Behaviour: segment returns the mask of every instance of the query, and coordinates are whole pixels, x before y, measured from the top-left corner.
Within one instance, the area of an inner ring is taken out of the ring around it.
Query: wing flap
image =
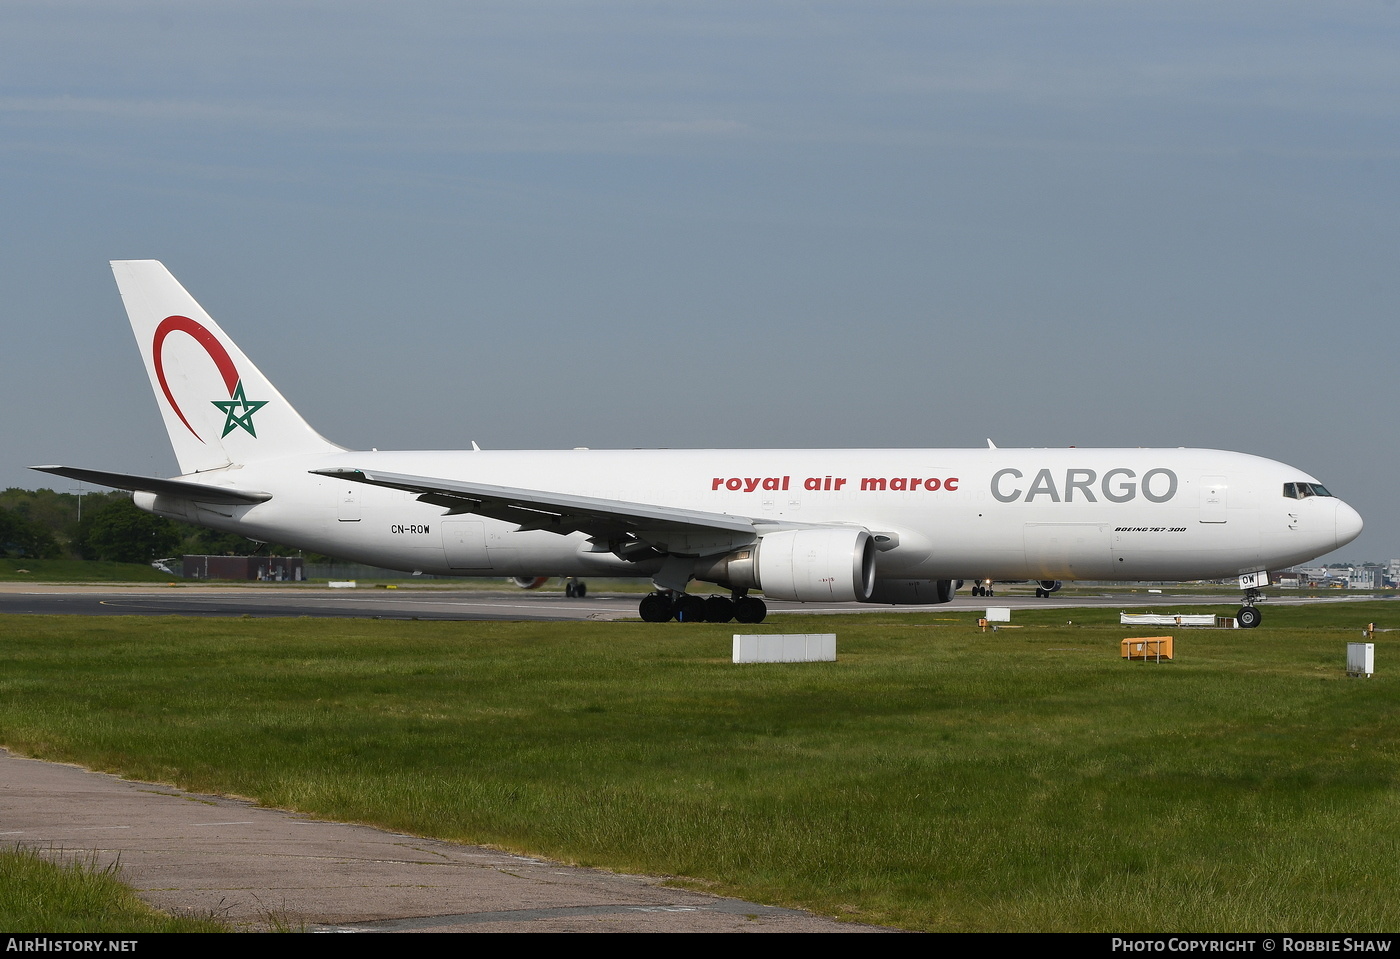
[[[447,508],[450,513],[470,513],[517,524],[521,530],[544,530],[563,534],[582,532],[601,540],[635,539],[670,550],[701,555],[748,544],[760,534],[755,520],[740,516],[664,507],[545,491],[504,487],[431,477],[353,469],[312,470],[316,474],[416,493],[420,501]]]

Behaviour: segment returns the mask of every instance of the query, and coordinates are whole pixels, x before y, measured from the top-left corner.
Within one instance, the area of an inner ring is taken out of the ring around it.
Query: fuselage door
[[[360,489],[358,484],[344,483],[337,488],[338,498],[338,520],[342,522],[357,522],[361,520],[361,512]]]
[[[492,564],[486,545],[484,523],[476,520],[446,520],[438,523],[442,532],[444,552],[447,564],[453,570],[490,569]]]
[[[1227,522],[1228,493],[1228,484],[1225,476],[1203,476],[1200,481],[1199,522],[1221,524]]]

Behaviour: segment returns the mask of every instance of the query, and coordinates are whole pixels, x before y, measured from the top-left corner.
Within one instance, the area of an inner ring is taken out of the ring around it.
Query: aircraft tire
[[[675,619],[680,622],[706,622],[706,599],[690,594],[684,594],[677,601],[675,605]]]
[[[673,618],[674,612],[674,605],[668,597],[658,593],[650,593],[639,602],[639,614],[643,621],[655,623],[666,622]]]
[[[573,583],[566,583],[566,597],[573,598],[576,594],[575,587]]]
[[[712,623],[725,623],[733,621],[735,617],[735,603],[726,596],[710,596],[705,601],[705,621]]]
[[[582,598],[586,597],[587,591],[587,586],[585,582],[580,581],[574,588],[574,592],[573,594],[575,598]]]
[[[766,617],[766,604],[760,599],[745,596],[735,602],[734,618],[737,622],[745,624],[757,624],[763,622]]]
[[[1239,627],[1248,629],[1257,627],[1262,620],[1262,616],[1259,610],[1255,606],[1247,605],[1240,608],[1236,618]]]

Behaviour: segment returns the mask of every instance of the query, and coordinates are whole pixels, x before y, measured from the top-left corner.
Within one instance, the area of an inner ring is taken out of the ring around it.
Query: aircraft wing
[[[249,505],[268,501],[273,497],[270,492],[240,490],[181,480],[163,479],[138,475],[50,465],[31,467],[36,470],[111,488],[146,492],[204,503],[227,505]]]
[[[565,534],[581,531],[601,541],[633,540],[667,552],[703,555],[754,542],[762,527],[775,525],[736,515],[664,507],[537,490],[521,489],[438,478],[353,469],[324,469],[311,472],[344,480],[418,493],[417,500],[448,508],[448,515],[468,513],[519,524],[521,530],[544,530]]]

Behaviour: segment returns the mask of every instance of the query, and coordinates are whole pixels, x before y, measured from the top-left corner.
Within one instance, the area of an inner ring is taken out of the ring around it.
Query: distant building
[[[1354,567],[1349,571],[1347,576],[1348,588],[1357,589],[1379,589],[1384,587],[1384,576],[1386,571],[1385,567],[1377,566],[1364,566],[1360,567]]]
[[[1299,574],[1301,587],[1324,588],[1335,586],[1341,587],[1347,584],[1348,569],[1343,567],[1334,568],[1322,566],[1300,566],[1286,572]]]
[[[247,580],[277,582],[299,582],[305,579],[302,557],[187,555],[183,557],[183,574],[185,578],[229,580]]]

